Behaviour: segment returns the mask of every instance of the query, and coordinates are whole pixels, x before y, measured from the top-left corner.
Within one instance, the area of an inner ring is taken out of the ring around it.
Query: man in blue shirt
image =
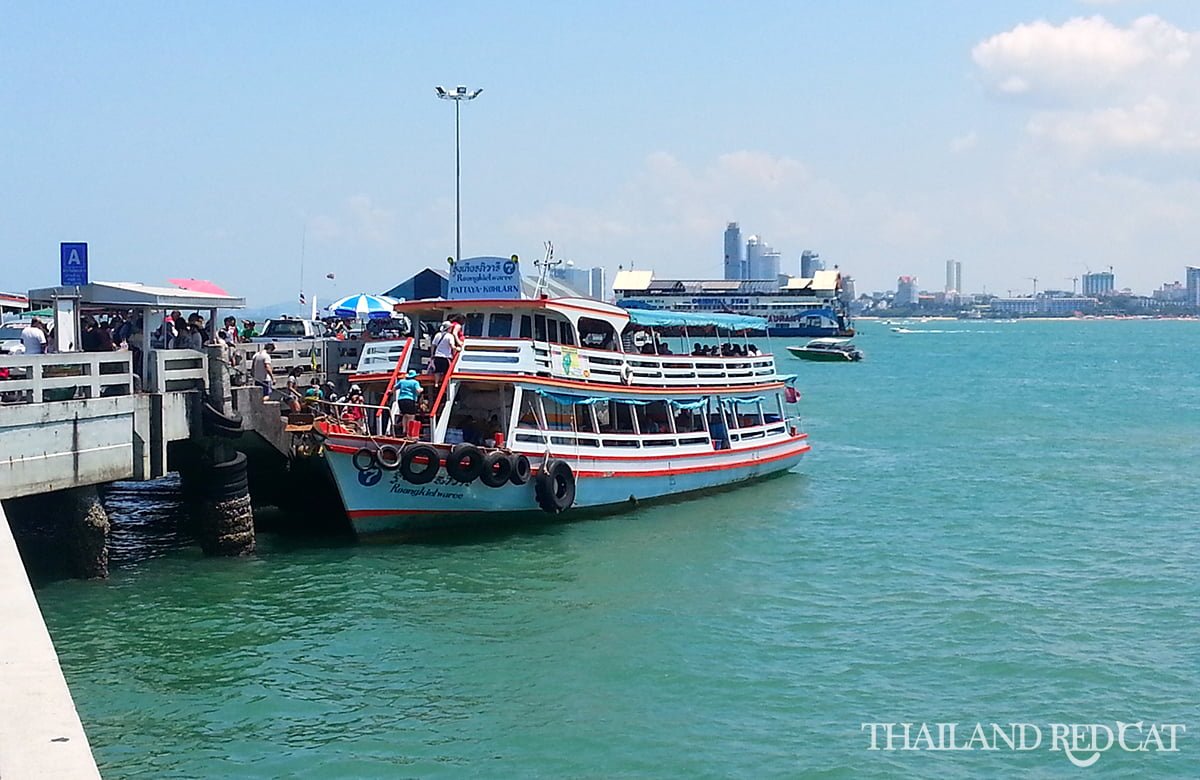
[[[404,378],[397,380],[394,387],[394,399],[392,407],[393,436],[406,437],[409,429],[409,423],[414,420],[418,410],[418,400],[423,391],[421,384],[414,378],[418,375],[415,370],[409,370]],[[395,425],[398,419],[401,425]]]

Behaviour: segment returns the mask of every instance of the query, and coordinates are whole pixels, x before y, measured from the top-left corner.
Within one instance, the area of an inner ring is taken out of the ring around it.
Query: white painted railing
[[[207,357],[205,353],[190,349],[152,349],[150,352],[149,375],[142,385],[147,392],[162,392],[198,389],[203,390],[207,381]]]
[[[132,357],[129,351],[95,353],[57,353],[49,354],[0,356],[0,376],[7,374],[7,378],[0,378],[0,400],[4,403],[37,403],[130,394],[133,388]]]
[[[542,375],[630,386],[671,387],[754,385],[778,380],[773,355],[722,357],[681,355],[627,354],[596,349],[564,347],[519,339],[489,339],[467,337],[457,371],[471,373],[510,373]],[[569,370],[563,367],[564,351],[580,358]]]

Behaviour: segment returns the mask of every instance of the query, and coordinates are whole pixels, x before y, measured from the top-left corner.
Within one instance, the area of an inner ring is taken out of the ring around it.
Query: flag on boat
[[[361,293],[345,297],[331,303],[328,308],[338,317],[344,318],[367,319],[391,317],[396,300],[389,297]]]
[[[304,293],[300,291],[299,296],[299,302],[302,306],[306,303],[306,299]]]

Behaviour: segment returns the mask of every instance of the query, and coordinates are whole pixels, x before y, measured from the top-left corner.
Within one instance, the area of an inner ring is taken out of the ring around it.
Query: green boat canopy
[[[683,312],[653,309],[631,308],[627,309],[631,323],[653,327],[701,327],[714,326],[730,330],[751,330],[764,331],[768,327],[766,318],[738,314],[715,312]]]

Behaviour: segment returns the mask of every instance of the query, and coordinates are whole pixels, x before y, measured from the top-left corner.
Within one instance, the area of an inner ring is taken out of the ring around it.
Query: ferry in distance
[[[589,298],[541,298],[485,300],[415,300],[395,307],[413,322],[412,335],[403,341],[390,378],[372,404],[336,404],[337,413],[316,424],[324,438],[324,455],[356,533],[400,532],[485,523],[509,516],[619,507],[640,501],[749,481],[793,468],[810,449],[795,406],[794,377],[779,375],[772,354],[712,355],[661,333],[669,328],[714,328],[726,335],[764,328],[764,320],[741,315],[627,310]],[[386,426],[391,386],[412,371],[432,403],[402,425]],[[460,320],[465,336],[440,385],[424,368],[443,322]]]
[[[760,317],[766,320],[769,335],[785,337],[852,337],[854,333],[848,309],[842,295],[842,277],[838,270],[819,270],[810,278],[786,277],[758,280],[657,280],[651,270],[626,270],[618,272],[613,285],[617,304],[628,309],[662,309],[680,312],[728,312]]]

